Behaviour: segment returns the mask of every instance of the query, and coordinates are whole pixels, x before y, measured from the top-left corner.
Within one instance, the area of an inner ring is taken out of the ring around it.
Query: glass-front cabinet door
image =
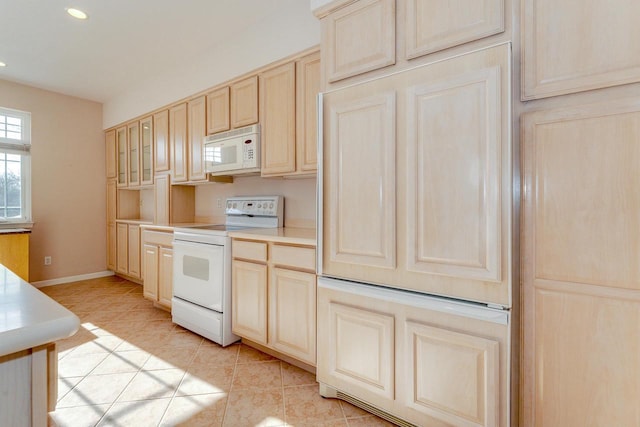
[[[126,187],[127,185],[127,127],[121,127],[116,130],[117,159],[117,187]]]
[[[153,183],[153,120],[152,115],[148,117],[140,120],[140,145],[141,149],[140,154],[140,171],[141,185],[152,185]]]
[[[129,174],[128,182],[129,186],[135,186],[140,185],[139,164],[140,159],[139,154],[140,143],[139,132],[139,122],[129,123],[127,127],[128,131],[128,170]]]

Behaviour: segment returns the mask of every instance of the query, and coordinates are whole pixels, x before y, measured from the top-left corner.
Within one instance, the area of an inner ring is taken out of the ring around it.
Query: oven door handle
[[[173,240],[172,243],[173,247],[179,246],[191,248],[196,248],[202,250],[204,245],[217,246],[224,246],[224,242],[217,243],[209,242],[197,242],[182,240]],[[201,235],[191,234],[191,235],[184,233],[183,236],[196,236],[201,238]]]

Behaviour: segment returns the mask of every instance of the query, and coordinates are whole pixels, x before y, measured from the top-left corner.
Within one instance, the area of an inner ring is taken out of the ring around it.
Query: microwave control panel
[[[255,158],[255,145],[254,140],[250,139],[246,139],[244,142],[243,147],[243,162],[246,164],[253,164],[253,162]]]

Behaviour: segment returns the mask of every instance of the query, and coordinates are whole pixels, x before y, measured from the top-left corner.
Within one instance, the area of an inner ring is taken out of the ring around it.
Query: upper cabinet
[[[258,76],[252,76],[248,78],[232,84],[230,88],[231,127],[234,128],[251,125],[258,122]]]
[[[594,0],[568,0],[560,2],[549,0],[524,0],[523,5],[523,42],[522,46],[523,100],[547,97],[636,82],[640,82],[640,27],[637,23],[637,18],[640,13],[640,3],[636,0],[617,0],[605,2]]]
[[[320,87],[320,56],[317,51],[299,59],[265,71],[260,76],[261,164],[261,176],[287,176],[313,174],[317,169],[317,97]]]
[[[159,172],[168,171],[170,167],[170,155],[169,132],[169,110],[163,110],[154,114],[153,118],[154,128],[153,126],[154,144],[154,171]]]
[[[171,151],[171,165],[172,181],[177,183],[188,181],[187,168],[188,145],[187,134],[187,103],[181,103],[169,109],[169,144]]]
[[[128,143],[128,186],[140,186],[140,181],[139,169],[140,157],[139,155],[140,151],[139,124],[137,121],[127,125]]]
[[[154,146],[153,141],[153,119],[152,115],[140,120],[140,181],[141,185],[153,185],[153,150]]]
[[[413,67],[414,60],[443,50],[457,47],[505,32],[505,0],[408,0],[404,1],[386,0],[363,0],[357,1],[335,0],[313,11],[321,19],[322,42],[321,47],[323,67],[323,89],[342,84],[341,80],[390,67],[391,71],[380,71],[386,73]],[[492,45],[497,42],[510,40],[503,37],[479,42],[458,52],[469,51]]]
[[[116,136],[116,132],[113,128],[105,133],[105,147],[106,169],[106,177],[110,179],[111,178],[117,178],[117,159]]]
[[[188,177],[189,181],[200,181],[206,179],[206,174],[204,169],[203,152],[203,140],[207,133],[206,97],[203,95],[188,102],[188,136],[189,140],[188,149]]]
[[[210,92],[206,95],[207,113],[207,134],[213,134],[219,132],[230,130],[230,88],[226,86]]]
[[[128,176],[127,167],[128,159],[127,136],[127,128],[128,127],[124,126],[116,129],[116,139],[117,161],[117,187],[126,187],[128,182],[127,180]]]
[[[390,65],[395,64],[395,0],[364,0],[349,5],[337,11],[324,19],[322,23],[322,30],[326,35],[327,45],[322,47],[326,66],[327,78],[330,83],[348,77]]]

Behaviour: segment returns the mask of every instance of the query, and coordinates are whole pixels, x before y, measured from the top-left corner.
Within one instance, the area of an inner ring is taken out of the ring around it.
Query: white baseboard
[[[73,282],[92,279],[97,278],[110,276],[115,275],[113,271],[108,270],[99,272],[80,275],[64,277],[55,279],[40,281],[31,283],[34,287],[38,288],[55,285]]]

